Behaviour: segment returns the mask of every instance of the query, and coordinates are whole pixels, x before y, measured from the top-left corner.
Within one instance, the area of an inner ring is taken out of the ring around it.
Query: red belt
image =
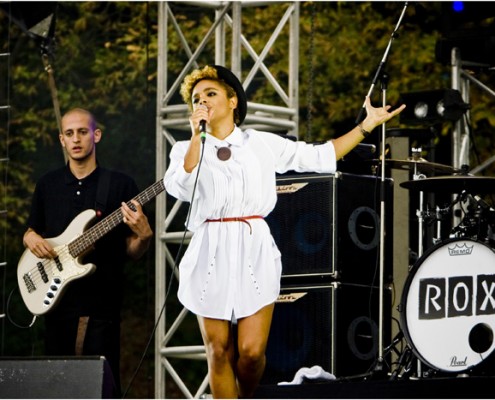
[[[249,226],[250,230],[250,234],[252,233],[252,229],[251,225],[248,220],[253,219],[263,219],[264,217],[257,215],[252,215],[254,216],[236,217],[229,217],[217,219],[207,219],[206,222],[243,222],[247,224]]]

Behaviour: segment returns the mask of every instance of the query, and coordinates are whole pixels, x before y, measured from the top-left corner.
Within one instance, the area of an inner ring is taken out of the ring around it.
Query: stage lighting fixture
[[[460,12],[464,11],[464,2],[462,1],[454,1],[452,4],[452,10],[456,12]]]
[[[44,41],[51,40],[54,35],[56,12],[58,6],[58,2],[37,2],[24,1],[20,2],[4,2],[0,3],[0,10],[6,13],[11,20],[33,39]]]
[[[437,89],[439,90],[421,91],[400,94],[400,104],[406,104],[406,108],[400,115],[400,122],[403,124],[430,125],[445,121],[456,121],[469,109],[469,105],[463,101],[462,97],[459,91],[454,89]]]

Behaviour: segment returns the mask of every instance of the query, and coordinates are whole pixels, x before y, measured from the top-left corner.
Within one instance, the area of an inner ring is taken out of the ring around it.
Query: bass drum
[[[414,266],[406,280],[401,300],[400,310],[401,328],[415,355],[427,365],[436,370],[456,373],[470,369],[485,360],[495,349],[494,333],[495,329],[495,252],[485,244],[469,239],[449,239],[433,247],[421,257]]]

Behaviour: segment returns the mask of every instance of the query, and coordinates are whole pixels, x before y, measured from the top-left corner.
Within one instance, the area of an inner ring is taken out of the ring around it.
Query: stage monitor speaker
[[[69,399],[82,398],[114,398],[118,395],[111,370],[105,357],[89,356],[85,357],[43,358],[0,358],[0,398],[30,398],[34,399],[45,398]]]
[[[378,286],[379,280],[380,228],[380,198],[381,180],[373,176],[348,174],[339,172],[335,174],[298,174],[282,175],[277,178],[278,201],[274,209],[266,219],[276,243],[282,254],[282,277],[287,278],[315,276],[327,276],[342,282]],[[385,192],[385,224],[384,281],[391,282],[393,275],[392,269],[393,191],[393,181],[388,177],[384,182]]]
[[[298,286],[282,289],[275,307],[266,353],[267,361],[262,384],[276,384],[280,382],[290,382],[294,379],[296,372],[305,367],[319,366],[339,378],[353,376],[365,373],[374,366],[378,353],[379,323],[379,288],[333,282],[332,284],[324,286]],[[384,347],[390,344],[391,330],[391,289],[384,289],[383,336]]]

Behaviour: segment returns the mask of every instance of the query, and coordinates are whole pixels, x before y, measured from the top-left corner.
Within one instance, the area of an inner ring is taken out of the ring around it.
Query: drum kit
[[[469,175],[466,170],[430,162],[420,157],[420,149],[413,149],[413,156],[405,160],[385,159],[385,165],[392,168],[407,170],[413,172],[413,179],[399,184],[419,197],[417,214],[419,229],[418,258],[409,268],[398,309],[400,316],[400,331],[394,342],[406,339],[406,345],[398,355],[398,367],[392,374],[393,378],[409,376],[424,377],[439,374],[467,375],[481,369],[476,367],[487,359],[495,349],[495,254],[492,237],[492,227],[495,231],[495,210],[481,197],[495,193],[495,177],[485,177]],[[436,218],[438,223],[446,220],[445,215],[453,214],[456,207],[461,211],[456,214],[462,218],[458,224],[451,229],[448,237],[437,237],[423,255],[423,222],[427,219]],[[450,203],[443,208],[438,207],[432,212],[424,209],[424,193],[449,195]]]

